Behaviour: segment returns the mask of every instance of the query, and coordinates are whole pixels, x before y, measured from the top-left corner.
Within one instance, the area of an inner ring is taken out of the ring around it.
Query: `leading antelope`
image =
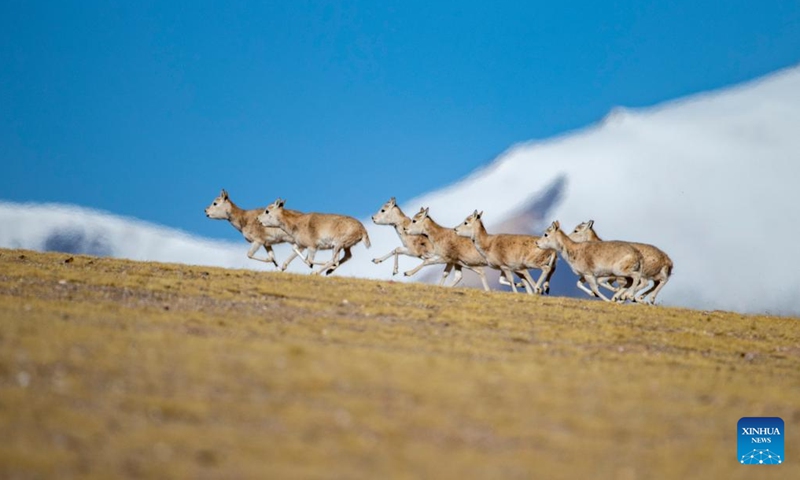
[[[673,263],[670,257],[660,249],[650,244],[631,242],[629,244],[643,256],[641,283],[635,287],[637,291],[642,292],[635,297],[638,302],[647,302],[653,305],[658,294],[668,281],[673,271]],[[586,241],[602,241],[593,228],[594,220],[589,220],[576,226],[574,230],[569,236],[573,240],[581,242]],[[650,281],[654,282],[649,289],[643,291]],[[606,288],[614,289],[609,284]],[[603,280],[599,283],[605,287]]]
[[[262,208],[246,210],[240,208],[230,199],[227,191],[223,188],[220,195],[214,199],[210,205],[204,210],[207,218],[228,220],[232,226],[238,230],[251,245],[247,253],[248,258],[267,263],[272,263],[278,268],[272,245],[283,243],[293,243],[293,238],[280,228],[268,227],[263,226],[257,219],[258,215],[262,212]],[[281,270],[285,270],[293,259],[298,256],[296,247],[281,267]],[[267,259],[256,258],[255,253],[263,246],[267,253]]]
[[[323,266],[313,274],[330,274],[352,257],[351,248],[356,244],[363,241],[366,247],[370,248],[370,241],[365,227],[357,219],[347,216],[334,214],[312,213],[302,213],[284,209],[285,201],[280,198],[265,208],[263,213],[257,217],[263,226],[281,228],[293,238],[295,252],[302,257],[301,248],[308,248],[308,253],[304,260],[311,269],[315,265]],[[316,250],[333,250],[332,259],[328,262],[314,262]],[[344,251],[343,257],[338,258],[341,251]]]
[[[555,221],[547,229],[537,243],[540,248],[556,250],[570,266],[574,273],[580,277],[577,283],[578,287],[592,296],[596,296],[606,301],[623,301],[627,299],[635,300],[635,290],[641,279],[641,266],[643,262],[641,254],[628,243],[615,241],[605,242],[575,242],[561,230],[559,222]],[[630,287],[626,289],[619,289],[610,300],[598,290],[598,279],[603,277],[622,277],[628,279]],[[583,278],[589,285],[590,289],[586,288],[582,282]]]

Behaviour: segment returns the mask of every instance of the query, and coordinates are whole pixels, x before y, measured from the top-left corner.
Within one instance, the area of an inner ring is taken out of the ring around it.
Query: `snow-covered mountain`
[[[238,243],[218,241],[196,237],[177,230],[133,219],[81,207],[56,204],[30,204],[0,203],[0,247],[32,249],[42,251],[56,251],[133,259],[208,265],[236,268],[250,268],[254,262],[245,257],[246,247]]]
[[[490,231],[512,230],[513,217],[530,224],[531,211],[559,179],[564,179],[557,202],[546,211],[535,212],[546,220],[532,230],[540,233],[549,221],[558,219],[566,229],[591,218],[602,238],[632,240],[655,244],[668,253],[675,263],[675,273],[659,298],[667,304],[751,312],[800,313],[800,241],[800,111],[800,68],[795,67],[744,85],[636,111],[615,108],[601,124],[553,139],[514,146],[485,168],[462,181],[409,202],[407,211],[429,205],[434,219],[445,225],[456,225],[475,208],[482,209]],[[555,276],[575,283],[573,275],[562,262]]]
[[[673,257],[676,273],[659,298],[666,304],[754,312],[800,314],[800,278],[795,273],[800,265],[800,214],[800,68],[792,68],[747,84],[639,110],[614,109],[600,124],[553,139],[516,145],[487,166],[459,182],[402,204],[407,214],[429,205],[432,217],[444,225],[456,225],[475,209],[482,209],[489,231],[540,233],[549,221],[557,219],[567,228],[587,219],[595,219],[595,228],[602,237],[654,243]],[[129,258],[262,269],[272,268],[245,258],[246,244],[201,239],[182,232],[77,207],[0,203],[0,246],[93,253]],[[354,259],[336,274],[388,279],[391,275],[391,262],[376,266],[368,260],[386,253],[400,244],[392,228],[375,226],[365,218],[373,245],[370,252],[356,246]],[[563,262],[556,273],[554,294],[566,293],[576,279]],[[418,261],[404,258],[400,267],[411,268]],[[429,267],[428,278],[437,278],[439,267]],[[308,271],[297,261],[293,267],[296,271]],[[387,192],[387,196],[402,196],[402,192]],[[386,199],[376,199],[376,210]],[[277,249],[283,259],[287,249]]]

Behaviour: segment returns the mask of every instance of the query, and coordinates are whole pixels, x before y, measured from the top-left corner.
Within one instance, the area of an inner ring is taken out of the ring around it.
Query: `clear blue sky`
[[[715,1],[433,2],[429,1],[273,2],[114,2],[110,1],[40,2],[6,0],[0,6],[0,200],[74,203],[124,214],[210,236],[236,239],[234,230],[206,219],[201,211],[223,186],[241,206],[256,207],[282,195],[292,208],[367,216],[391,195],[403,200],[457,180],[517,142],[547,137],[594,123],[616,105],[639,107],[744,81],[800,62],[800,1]]]

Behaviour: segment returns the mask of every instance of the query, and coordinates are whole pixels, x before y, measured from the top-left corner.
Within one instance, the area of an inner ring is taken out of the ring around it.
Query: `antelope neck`
[[[488,250],[491,246],[492,240],[490,236],[483,225],[481,221],[476,221],[474,228],[474,233],[472,237],[472,241],[475,247],[479,250],[483,252]]]
[[[240,231],[246,226],[248,222],[247,217],[244,210],[240,208],[231,201],[230,202],[231,206],[231,210],[228,215],[228,219],[235,228]]]
[[[394,224],[394,228],[399,235],[405,235],[404,229],[411,223],[411,219],[403,214],[402,210],[400,210],[398,206],[397,208],[401,216],[401,220]]]
[[[568,259],[573,257],[572,253],[574,253],[574,246],[578,243],[571,240],[562,230],[557,230],[553,233],[556,237],[558,247],[557,250],[561,255]]]
[[[432,219],[428,216],[424,221],[428,222],[425,234],[426,233],[428,237],[434,238],[441,238],[443,231],[447,229],[438,224]]]

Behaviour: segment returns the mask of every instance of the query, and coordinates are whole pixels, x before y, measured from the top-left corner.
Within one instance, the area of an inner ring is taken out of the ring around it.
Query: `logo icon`
[[[740,464],[753,465],[778,465],[784,463],[784,421],[778,417],[744,417],[739,420],[737,425],[738,437],[738,460]]]

